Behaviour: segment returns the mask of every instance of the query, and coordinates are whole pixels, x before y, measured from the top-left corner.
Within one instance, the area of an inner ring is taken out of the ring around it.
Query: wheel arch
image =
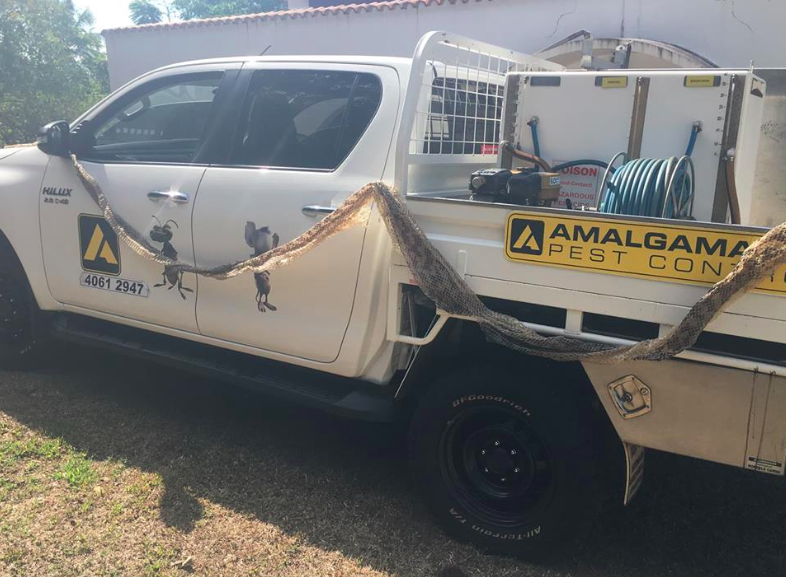
[[[398,399],[422,396],[438,375],[445,370],[445,363],[460,364],[469,364],[477,362],[506,364],[513,370],[522,372],[535,370],[542,373],[549,372],[557,376],[564,376],[575,388],[577,393],[592,401],[605,414],[599,401],[595,389],[581,363],[577,361],[567,362],[552,360],[511,350],[501,345],[488,341],[477,323],[461,319],[450,318],[433,342],[418,348],[396,393]]]
[[[18,265],[21,267],[21,262],[16,251],[5,233],[0,228],[0,252],[2,252],[10,254]]]
[[[396,393],[396,399],[409,408],[407,412],[411,414],[428,391],[448,371],[453,371],[479,363],[491,366],[503,365],[512,373],[522,375],[522,380],[537,376],[549,382],[547,386],[560,386],[570,400],[594,419],[607,442],[612,442],[619,447],[619,454],[610,457],[608,467],[618,467],[624,460],[623,443],[613,424],[607,411],[582,364],[577,361],[556,361],[515,351],[488,341],[476,322],[452,318],[447,323],[435,340],[430,344],[419,347]],[[621,470],[614,483],[621,483],[615,490],[619,492],[624,491],[625,471]]]
[[[48,289],[43,269],[43,263],[25,263],[19,252],[11,241],[9,237],[1,227],[0,230],[0,255],[6,255],[13,260],[14,263],[23,275],[37,307],[41,310],[55,308],[56,304],[52,299]],[[43,281],[40,285],[34,281],[36,273],[38,278]]]

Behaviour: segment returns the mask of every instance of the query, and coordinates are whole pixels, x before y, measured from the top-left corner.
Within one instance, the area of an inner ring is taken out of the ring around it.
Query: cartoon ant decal
[[[252,257],[258,256],[277,247],[279,243],[279,235],[270,231],[269,227],[265,226],[257,229],[254,222],[248,221],[245,227],[245,240],[248,246],[254,250]],[[276,312],[277,308],[268,302],[268,297],[271,291],[270,274],[267,270],[259,273],[254,273],[254,277],[257,290],[256,300],[259,312],[266,312],[266,309]]]
[[[170,241],[173,237],[173,233],[170,223],[174,224],[179,230],[179,226],[175,221],[170,219],[162,225],[157,217],[153,214],[153,218],[159,223],[153,226],[149,234],[152,241],[158,242],[163,244],[162,253],[171,260],[176,261],[178,257],[178,253]],[[154,285],[154,287],[160,287],[169,284],[168,291],[176,286],[182,298],[186,301],[186,296],[183,291],[189,292],[193,292],[193,290],[182,285],[183,272],[166,265],[162,274],[164,282]]]

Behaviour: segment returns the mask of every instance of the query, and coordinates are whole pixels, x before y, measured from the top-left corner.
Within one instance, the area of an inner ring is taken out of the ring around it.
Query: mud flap
[[[637,493],[643,481],[644,473],[645,451],[644,447],[627,443],[623,443],[626,461],[626,482],[624,500],[624,505],[628,505]]]

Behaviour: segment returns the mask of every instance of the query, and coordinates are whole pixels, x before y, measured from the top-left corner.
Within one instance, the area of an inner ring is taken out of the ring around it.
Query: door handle
[[[185,193],[177,191],[152,191],[147,194],[148,198],[153,201],[170,200],[176,203],[187,203],[190,197]]]
[[[332,213],[337,209],[333,207],[329,207],[314,205],[310,205],[302,207],[302,213],[307,216],[312,217],[316,217],[320,215],[324,215]]]

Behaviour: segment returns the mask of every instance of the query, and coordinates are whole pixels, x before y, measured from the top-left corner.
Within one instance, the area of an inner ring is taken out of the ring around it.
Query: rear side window
[[[376,113],[381,100],[381,81],[373,74],[336,71],[284,70],[264,70],[255,72],[243,105],[240,125],[235,138],[231,161],[235,165],[281,167],[308,169],[335,169],[343,162],[360,139]]]
[[[223,72],[196,74],[164,82],[156,81],[151,82],[149,88],[137,91],[136,95],[117,103],[102,113],[92,129],[85,157],[97,160],[184,163],[191,163],[203,140]]]

